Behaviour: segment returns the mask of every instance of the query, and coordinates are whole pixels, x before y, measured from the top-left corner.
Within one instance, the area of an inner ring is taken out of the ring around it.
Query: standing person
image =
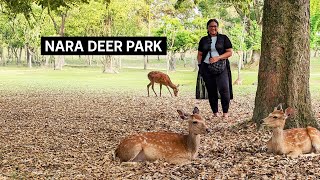
[[[214,116],[218,118],[218,91],[221,97],[221,102],[223,113],[223,117],[226,118],[228,117],[228,113],[230,101],[230,99],[233,99],[232,86],[230,63],[228,59],[232,54],[232,44],[228,37],[225,35],[218,33],[219,22],[215,19],[210,19],[207,23],[207,31],[208,35],[201,38],[200,43],[199,41],[197,60],[198,60],[199,70],[204,80],[208,93],[209,102]],[[222,72],[213,72],[211,67],[217,64],[222,64]]]

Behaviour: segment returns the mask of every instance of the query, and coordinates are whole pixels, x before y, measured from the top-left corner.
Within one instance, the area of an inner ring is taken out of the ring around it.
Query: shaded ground
[[[320,157],[302,157],[295,159],[291,159],[266,153],[265,145],[270,135],[270,131],[257,131],[253,124],[243,126],[235,125],[247,120],[252,116],[254,96],[240,97],[232,101],[229,121],[211,117],[210,109],[207,100],[195,100],[193,95],[175,98],[164,97],[160,98],[140,96],[132,94],[84,93],[47,92],[37,93],[9,93],[2,92],[0,96],[0,179],[21,178],[25,179],[36,178],[44,179],[48,178],[61,179],[180,179],[268,179],[272,178],[283,179],[320,179]],[[209,125],[213,130],[209,135],[202,137],[199,157],[190,164],[179,166],[160,161],[143,163],[127,164],[114,160],[113,153],[120,140],[130,134],[146,131],[172,131],[182,133],[187,133],[187,123],[180,120],[175,109],[182,109],[190,113],[195,105],[199,107],[201,115],[206,118]],[[320,102],[314,100],[313,106],[319,120]]]

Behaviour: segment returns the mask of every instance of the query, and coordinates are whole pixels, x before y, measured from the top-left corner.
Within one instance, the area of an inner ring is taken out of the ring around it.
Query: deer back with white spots
[[[169,132],[148,132],[129,136],[122,140],[115,152],[116,157],[118,157],[121,162],[133,162],[154,161],[158,159],[162,159],[168,162],[178,164],[185,163],[189,162],[197,156],[200,143],[200,134],[206,134],[210,132],[210,130],[207,126],[203,118],[199,114],[199,109],[195,107],[192,114],[187,114],[180,110],[176,110],[178,111],[180,117],[184,120],[188,120],[189,128],[189,134],[185,135],[177,133]]]
[[[287,118],[293,115],[294,109],[289,107],[284,112],[280,103],[277,107],[275,107],[273,112],[269,114],[270,115],[263,120],[263,125],[273,128],[273,133],[271,138],[267,144],[268,152],[272,152],[276,154],[285,154],[291,157],[296,157],[303,154],[314,152],[319,153],[320,151],[320,131],[313,127],[309,126],[306,128],[296,128],[284,130],[284,126]]]

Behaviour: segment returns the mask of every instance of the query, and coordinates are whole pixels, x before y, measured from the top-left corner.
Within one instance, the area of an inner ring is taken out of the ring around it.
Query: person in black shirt
[[[197,59],[200,73],[203,78],[208,94],[209,102],[214,116],[218,118],[218,93],[220,94],[221,102],[223,113],[223,117],[226,118],[228,117],[228,113],[230,101],[230,99],[233,99],[232,86],[230,63],[228,59],[232,54],[232,44],[228,37],[225,35],[218,33],[219,22],[215,19],[210,19],[207,23],[207,31],[208,35],[201,38],[200,42],[199,42]],[[212,64],[220,61],[225,61],[225,68],[221,73],[217,74],[212,72],[209,67],[211,63]]]

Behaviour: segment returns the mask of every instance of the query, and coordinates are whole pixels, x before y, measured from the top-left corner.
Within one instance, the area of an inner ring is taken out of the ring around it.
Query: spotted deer
[[[192,115],[182,112],[184,111],[178,110],[177,111],[180,117],[184,120],[188,120],[189,128],[189,134],[185,135],[177,133],[169,132],[147,132],[135,135],[129,136],[122,140],[115,152],[116,157],[118,157],[121,162],[133,162],[154,161],[160,159],[162,159],[170,163],[179,164],[188,163],[193,159],[197,157],[198,152],[200,143],[200,134],[206,134],[210,132],[210,130],[207,126],[203,118],[199,114],[199,109],[195,107]]]
[[[160,96],[161,98],[162,85],[165,85],[170,93],[172,98],[172,94],[170,90],[169,91],[169,87],[173,89],[174,95],[177,96],[178,94],[179,88],[178,90],[179,85],[174,85],[171,81],[168,75],[162,72],[158,71],[152,71],[148,73],[148,78],[150,81],[151,82],[147,85],[148,93],[148,98],[149,96],[149,87],[152,86],[152,89],[156,96],[158,96],[157,95],[154,89],[154,83],[159,83],[160,85]]]
[[[273,129],[272,137],[267,144],[268,152],[272,152],[276,154],[285,154],[291,157],[298,157],[299,155],[314,152],[312,151],[320,152],[320,131],[313,127],[309,126],[305,128],[296,128],[284,130],[284,126],[287,118],[291,116],[294,112],[294,109],[289,107],[283,113],[282,105],[280,104],[276,107],[275,107],[273,112],[269,114],[270,115],[263,120],[263,124]],[[278,110],[279,106],[281,108]]]

